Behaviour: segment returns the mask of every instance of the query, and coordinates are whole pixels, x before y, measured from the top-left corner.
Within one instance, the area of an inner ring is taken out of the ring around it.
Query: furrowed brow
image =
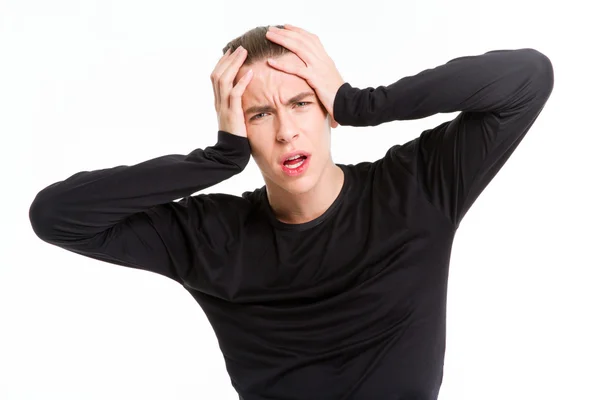
[[[253,106],[246,109],[244,113],[246,114],[250,114],[267,112],[274,111],[274,107],[267,105],[261,105],[257,106]],[[315,92],[306,91],[298,94],[294,96],[284,103],[286,106],[300,101],[308,97],[315,97]]]

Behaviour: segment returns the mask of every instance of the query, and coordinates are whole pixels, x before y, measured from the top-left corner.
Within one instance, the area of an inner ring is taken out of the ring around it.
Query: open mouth
[[[307,168],[310,160],[310,156],[301,155],[289,160],[285,160],[282,165],[283,172],[290,176],[296,176],[304,172]]]
[[[283,164],[284,164],[284,166],[288,168],[293,169],[297,168],[302,165],[307,158],[306,156],[301,155],[291,160],[285,160]]]

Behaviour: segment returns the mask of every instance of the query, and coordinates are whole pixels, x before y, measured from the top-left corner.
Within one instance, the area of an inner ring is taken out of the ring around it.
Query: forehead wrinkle
[[[269,67],[266,73],[257,74],[258,80],[253,80],[247,89],[252,89],[245,92],[247,100],[243,103],[250,105],[244,110],[244,114],[266,112],[275,110],[274,104],[279,103],[285,105],[291,100],[292,103],[301,100],[296,96],[303,94],[303,98],[310,96],[315,96],[315,92],[304,79]],[[286,98],[282,98],[281,92],[285,92],[290,94]],[[275,87],[275,93],[269,93],[269,87]]]

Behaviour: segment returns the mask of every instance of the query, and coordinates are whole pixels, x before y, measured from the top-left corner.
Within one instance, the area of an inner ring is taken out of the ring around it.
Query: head
[[[272,42],[266,38],[267,26],[254,28],[230,42],[223,49],[223,54],[230,48],[234,50],[241,45],[248,51],[246,59],[235,78],[234,86],[250,67],[253,71],[253,76],[242,97],[242,105],[245,115],[245,122],[252,155],[262,174],[269,191],[277,193],[301,194],[311,191],[320,182],[323,176],[332,176],[328,172],[335,167],[331,157],[331,119],[313,88],[303,78],[277,70],[267,63],[267,58],[273,58],[303,66],[304,62],[294,53],[284,47]],[[291,151],[303,151],[310,154],[308,168],[304,173],[296,177],[291,177],[284,173],[281,165],[282,157]],[[301,93],[308,94],[289,103],[288,101]],[[276,27],[283,28],[282,24]]]

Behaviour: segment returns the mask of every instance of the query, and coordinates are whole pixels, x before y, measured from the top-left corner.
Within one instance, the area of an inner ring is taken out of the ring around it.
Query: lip
[[[283,173],[290,177],[298,177],[303,175],[309,167],[310,166],[311,156],[307,156],[307,157],[303,163],[299,167],[295,168],[289,168],[283,164],[281,166]]]
[[[287,153],[280,157],[279,162],[280,165],[283,165],[284,161],[291,157],[298,155],[304,156],[308,158],[310,157],[310,153],[300,150],[296,151],[295,151]]]

